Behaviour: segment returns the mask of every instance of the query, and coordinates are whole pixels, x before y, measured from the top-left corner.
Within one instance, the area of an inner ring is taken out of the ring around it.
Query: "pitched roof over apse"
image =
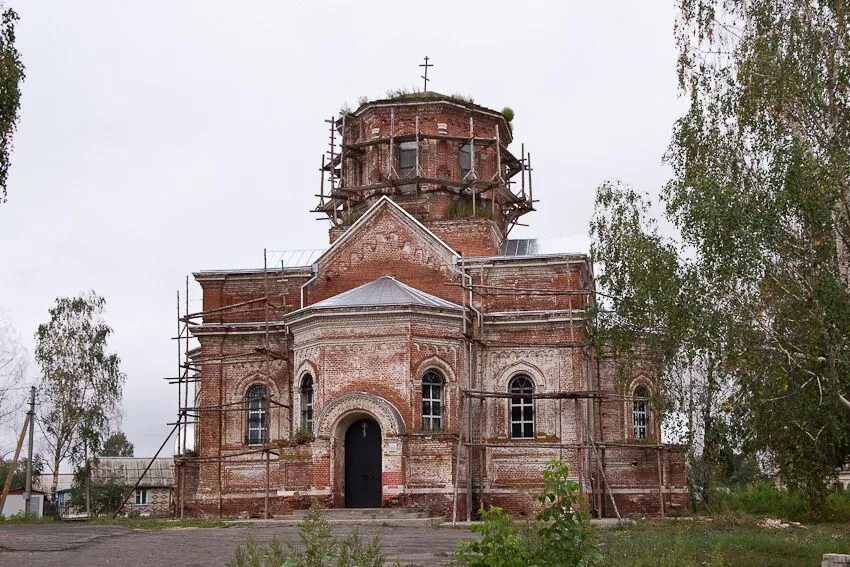
[[[461,306],[411,287],[389,276],[385,276],[378,279],[309,306],[310,309],[321,308],[334,308],[380,306],[396,306],[409,305],[457,310],[462,310]]]
[[[131,486],[135,484],[150,461],[150,458],[120,457],[98,457],[93,467],[92,476],[94,482],[117,482],[126,484]],[[170,487],[173,482],[173,475],[172,468],[173,462],[171,458],[156,458],[138,486],[143,488],[164,487]]]

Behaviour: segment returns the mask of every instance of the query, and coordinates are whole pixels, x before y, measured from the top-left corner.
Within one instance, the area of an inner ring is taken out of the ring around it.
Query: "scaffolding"
[[[218,515],[222,518],[223,498],[223,462],[228,461],[257,463],[257,454],[264,463],[265,473],[263,515],[265,519],[271,518],[270,496],[271,492],[271,455],[280,458],[278,447],[270,438],[272,422],[291,425],[291,403],[276,399],[272,379],[272,360],[286,360],[286,355],[272,348],[270,335],[280,324],[280,314],[287,311],[284,295],[274,296],[269,289],[270,278],[275,278],[275,284],[279,281],[268,265],[268,251],[264,249],[262,277],[263,283],[262,296],[207,310],[189,312],[189,281],[187,275],[184,308],[181,312],[180,292],[177,293],[177,334],[173,338],[177,343],[177,375],[163,378],[170,384],[177,384],[178,397],[177,421],[167,424],[174,426],[169,436],[177,433],[175,468],[176,472],[176,515],[184,518],[186,499],[186,470],[188,465],[212,462],[217,463],[218,489],[219,494]],[[243,451],[224,452],[227,412],[247,413],[249,409],[245,401],[225,402],[223,377],[225,366],[259,362],[263,365],[259,372],[265,389],[265,403],[262,419],[263,442]],[[205,318],[225,318],[229,316],[255,315],[262,313],[260,328],[262,335],[262,346],[225,354],[222,347],[217,355],[203,355],[200,350],[191,348],[193,326],[203,324]],[[201,416],[218,416],[218,441],[215,455],[200,455],[194,442],[190,448],[186,440],[190,432],[197,437]],[[218,366],[218,403],[202,404],[198,385],[202,367]]]
[[[452,487],[452,521],[457,521],[461,490],[465,491],[466,520],[471,520],[475,488],[479,505],[483,504],[487,459],[498,449],[542,450],[574,455],[581,489],[601,517],[609,501],[617,517],[621,514],[606,474],[606,448],[635,445],[604,442],[602,405],[607,402],[628,403],[632,398],[602,388],[597,357],[593,349],[592,332],[584,316],[573,319],[574,305],[582,310],[597,302],[592,280],[580,282],[581,289],[559,289],[513,285],[488,285],[476,280],[472,268],[461,261],[456,269],[462,283],[446,283],[461,288],[466,364],[466,386],[459,385],[459,415]],[[223,515],[224,462],[265,464],[263,517],[271,517],[271,457],[281,458],[279,447],[268,438],[274,421],[291,436],[294,432],[293,387],[281,388],[280,400],[274,395],[272,361],[289,360],[289,353],[275,351],[270,335],[283,332],[287,344],[289,330],[282,316],[304,304],[303,289],[300,306],[286,306],[285,296],[272,293],[270,283],[284,281],[286,266],[269,270],[268,252],[264,249],[261,295],[215,308],[190,312],[188,276],[183,294],[177,291],[177,373],[164,379],[177,386],[177,418],[165,443],[176,433],[176,515],[182,518],[186,510],[187,468],[204,463],[217,463],[218,515]],[[470,115],[468,136],[422,132],[418,113],[414,116],[412,132],[399,133],[396,129],[395,110],[390,107],[389,134],[366,139],[363,120],[351,114],[324,120],[329,126],[328,149],[321,158],[319,204],[313,211],[324,215],[334,227],[344,228],[354,222],[353,209],[383,195],[400,196],[416,192],[446,191],[470,200],[473,208],[489,205],[494,212],[498,206],[508,233],[522,215],[534,210],[531,157],[522,143],[519,159],[501,141],[498,124],[492,136],[480,136]],[[478,355],[488,349],[515,347],[578,349],[583,353],[585,389],[575,391],[560,386],[554,391],[519,394],[482,389],[483,377],[477,362]],[[476,298],[515,296],[568,299],[569,335],[565,340],[534,343],[491,338],[487,332],[493,317],[476,307]],[[259,362],[266,393],[263,442],[243,450],[227,450],[224,439],[228,412],[247,413],[247,401],[225,401],[224,374],[228,366]],[[543,441],[489,440],[484,425],[491,401],[515,399],[550,400],[557,404],[558,436]],[[242,317],[251,321],[262,336],[261,347],[225,352],[223,339],[217,355],[192,348],[193,330],[205,323]],[[419,153],[422,139],[469,144],[470,169],[461,180],[425,177]],[[217,416],[218,442],[198,455],[195,444],[187,443],[189,434],[197,437],[202,416],[207,423]],[[362,171],[368,148],[377,148],[383,180],[365,185],[355,183],[357,169]],[[416,142],[413,175],[399,175],[394,155],[396,145],[405,142]],[[484,180],[476,170],[475,151],[493,148],[495,174]],[[218,370],[218,400],[207,400],[199,384],[201,371]],[[659,510],[664,515],[663,445],[643,444],[639,447],[657,451]],[[563,419],[571,409],[575,417],[575,441],[565,441]],[[285,383],[296,380],[289,367]],[[576,321],[581,320],[586,325],[578,335]],[[513,178],[519,174],[519,189],[515,191]]]
[[[458,446],[456,457],[453,495],[452,522],[457,523],[458,495],[462,477],[466,484],[466,522],[472,519],[473,495],[477,486],[478,506],[483,506],[488,449],[557,450],[562,461],[565,451],[575,451],[580,490],[586,494],[598,517],[605,516],[608,500],[618,520],[621,516],[606,470],[606,448],[639,448],[655,453],[659,515],[665,516],[665,483],[662,456],[664,445],[659,442],[654,444],[604,441],[602,411],[603,402],[633,403],[635,397],[602,388],[598,356],[594,353],[593,331],[586,318],[583,331],[588,340],[576,339],[574,323],[570,320],[570,339],[533,345],[525,341],[500,341],[496,344],[483,338],[488,315],[475,307],[474,297],[511,295],[534,296],[568,296],[568,312],[573,312],[573,297],[581,297],[585,307],[596,304],[596,295],[602,295],[593,288],[572,290],[474,284],[471,274],[467,274],[467,283],[449,284],[463,288],[464,306],[475,316],[470,319],[478,323],[464,328],[470,356],[467,388],[461,389],[461,406],[459,410]],[[561,385],[556,391],[521,393],[476,389],[472,386],[483,382],[473,356],[474,345],[506,347],[534,346],[583,350],[586,362],[585,384],[590,387],[595,379],[596,389],[567,390]],[[487,416],[487,400],[524,399],[557,401],[558,436],[556,440],[531,443],[510,438],[491,441],[486,440],[486,422],[474,419],[473,404],[478,401],[478,416]],[[563,418],[565,413],[563,405],[565,401],[573,401],[577,442],[564,442]]]
[[[322,214],[321,220],[330,220],[332,226],[341,227],[352,224],[351,209],[383,195],[398,196],[424,192],[443,191],[471,200],[473,217],[477,208],[489,201],[492,212],[499,212],[504,221],[506,236],[517,224],[520,217],[534,210],[531,157],[522,143],[521,157],[517,158],[501,140],[499,124],[495,125],[493,135],[480,135],[476,130],[474,117],[470,115],[468,136],[450,135],[446,133],[430,133],[420,129],[420,116],[415,114],[413,132],[401,133],[396,131],[395,108],[390,108],[389,135],[366,138],[363,119],[353,114],[349,114],[324,120],[329,126],[328,150],[322,155],[320,171],[320,191],[315,196],[319,199],[317,207],[311,212]],[[470,145],[470,170],[461,180],[424,176],[420,157],[422,140],[443,141]],[[412,175],[401,175],[396,167],[395,146],[407,142],[415,142],[415,163]],[[491,149],[496,161],[494,174],[488,179],[480,177],[476,169],[476,149]],[[377,150],[381,162],[379,178],[376,182],[363,184],[355,172],[364,172],[371,148]],[[514,192],[512,178],[520,174],[520,189]]]

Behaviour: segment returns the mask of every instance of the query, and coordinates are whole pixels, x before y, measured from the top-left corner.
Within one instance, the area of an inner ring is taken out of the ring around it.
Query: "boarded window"
[[[416,167],[416,159],[417,143],[415,142],[404,142],[399,144],[399,176],[402,178],[409,178],[417,176]]]
[[[460,146],[459,158],[460,164],[460,172],[461,180],[466,180],[472,168],[472,148],[470,143],[466,142]]]

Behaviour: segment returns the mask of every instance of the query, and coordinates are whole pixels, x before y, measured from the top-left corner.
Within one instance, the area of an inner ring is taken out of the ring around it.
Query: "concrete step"
[[[350,509],[323,509],[322,512],[329,521],[335,519],[343,520],[348,519],[402,519],[429,518],[428,514],[412,508],[352,508]],[[298,510],[293,512],[292,516],[297,518],[302,519],[307,515],[308,510]]]

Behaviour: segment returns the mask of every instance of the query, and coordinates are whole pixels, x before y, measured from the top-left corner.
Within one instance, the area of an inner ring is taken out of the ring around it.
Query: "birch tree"
[[[659,247],[677,277],[675,293],[646,306],[662,309],[660,334],[679,352],[701,353],[732,387],[726,405],[738,444],[747,454],[764,456],[788,486],[807,492],[813,515],[817,515],[829,480],[850,460],[850,304],[847,265],[850,240],[850,1],[838,0],[680,0],[676,30],[680,87],[690,106],[676,123],[666,159],[674,174],[661,193],[659,206],[672,229]],[[595,234],[598,259],[613,284],[623,280],[637,287],[615,290],[612,309],[624,309],[624,323],[645,325],[639,310],[628,311],[630,301],[662,294],[664,281],[622,275],[624,268],[641,273],[655,258],[640,260],[630,242],[641,242],[647,231],[621,240],[635,256],[627,267],[604,241],[617,232],[601,224]],[[615,219],[614,226],[633,230],[606,200],[602,189],[597,218]],[[700,348],[688,351],[686,343]]]
[[[78,466],[83,463],[85,451],[96,454],[109,434],[109,422],[119,411],[125,377],[121,370],[119,356],[107,352],[107,342],[112,330],[103,319],[105,300],[92,292],[75,297],[60,297],[49,311],[51,320],[39,326],[35,336],[36,344],[35,357],[42,371],[42,377],[38,389],[38,422],[44,435],[55,487],[57,483],[60,465],[68,459]]]

